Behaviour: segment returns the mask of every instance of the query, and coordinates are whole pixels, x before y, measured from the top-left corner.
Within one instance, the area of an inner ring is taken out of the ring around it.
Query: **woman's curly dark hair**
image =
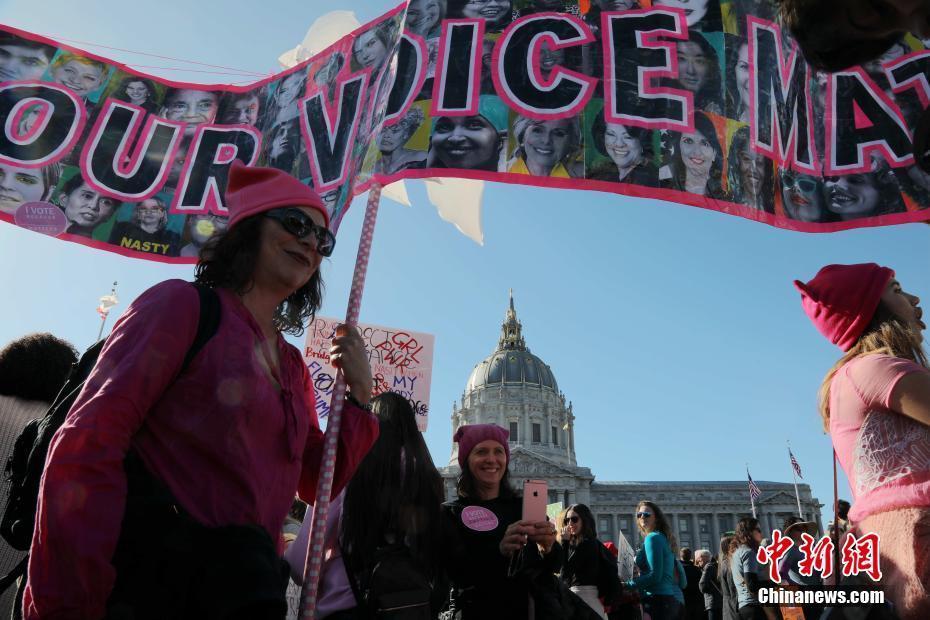
[[[223,234],[211,237],[201,249],[195,277],[196,282],[212,288],[228,288],[241,296],[253,287],[253,274],[260,250],[261,231],[265,218],[261,213],[241,221]],[[305,325],[313,319],[322,302],[323,282],[318,269],[309,281],[289,296],[279,305],[273,318],[274,327],[283,333],[300,336],[304,333]]]
[[[68,342],[48,333],[37,333],[25,336],[9,343],[0,352],[0,394],[25,400],[40,401],[50,403],[55,399],[70,373],[72,365],[77,362],[78,356],[76,349]]]

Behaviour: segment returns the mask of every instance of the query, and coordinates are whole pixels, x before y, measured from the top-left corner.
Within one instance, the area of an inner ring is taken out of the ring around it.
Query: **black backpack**
[[[30,421],[15,441],[12,455],[6,465],[6,470],[10,484],[9,496],[0,525],[0,534],[13,548],[23,551],[29,551],[34,528],[40,483],[50,443],[54,434],[63,423],[71,407],[81,391],[96,362],[106,340],[101,340],[85,351],[78,362],[74,364],[65,384],[44,417]],[[215,290],[195,283],[200,299],[200,313],[196,335],[186,355],[180,371],[185,371],[194,357],[216,332],[220,321],[220,302]],[[16,569],[25,569],[24,560]]]
[[[433,585],[427,573],[404,544],[394,544],[380,547],[374,553],[370,571],[357,575],[351,575],[350,580],[358,605],[356,617],[367,619],[414,620],[429,620],[434,617],[431,608],[431,601],[433,594]]]

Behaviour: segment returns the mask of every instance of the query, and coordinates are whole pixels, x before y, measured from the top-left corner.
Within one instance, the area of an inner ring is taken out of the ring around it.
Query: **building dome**
[[[560,392],[555,378],[549,366],[527,348],[522,332],[522,325],[517,318],[512,292],[496,348],[489,356],[475,366],[468,379],[460,404],[453,404],[452,421],[453,431],[466,424],[496,424],[508,430],[511,448],[520,448],[556,463],[575,466],[573,427],[574,417],[571,405]],[[454,465],[457,460],[457,444],[453,444],[453,452],[449,464]]]
[[[558,395],[558,387],[554,376],[548,365],[528,350],[522,335],[522,324],[517,320],[512,295],[497,348],[490,356],[476,365],[467,382],[466,393],[484,387],[510,385],[516,386],[521,384],[546,389]]]
[[[550,368],[539,358],[526,350],[498,350],[477,365],[470,375],[466,388],[468,392],[482,387],[497,386],[504,384],[525,384],[547,389],[558,393],[557,385]]]

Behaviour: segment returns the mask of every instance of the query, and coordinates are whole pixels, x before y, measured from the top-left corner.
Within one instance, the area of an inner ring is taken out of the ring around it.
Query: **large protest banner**
[[[208,236],[225,227],[224,186],[232,159],[283,169],[317,189],[327,203],[336,230],[350,199],[372,185],[400,179],[449,176],[658,198],[720,211],[795,230],[821,232],[925,220],[930,198],[930,176],[914,164],[911,129],[930,100],[930,49],[909,35],[877,61],[833,74],[813,73],[776,21],[769,0],[592,0],[584,14],[574,0],[410,0],[291,70],[247,86],[192,85],[156,79],[94,55],[4,25],[0,33],[0,219],[49,232],[57,216],[63,239],[129,255],[171,262],[192,262]]]
[[[425,433],[429,417],[429,403],[435,339],[433,335],[377,325],[359,323],[357,326],[363,338],[373,374],[372,396],[387,392],[394,392],[406,398],[414,409],[419,430]],[[322,419],[328,417],[336,371],[329,361],[329,349],[337,326],[345,320],[317,316],[307,330],[304,352],[304,360],[307,365],[317,393],[316,407],[318,416]]]

